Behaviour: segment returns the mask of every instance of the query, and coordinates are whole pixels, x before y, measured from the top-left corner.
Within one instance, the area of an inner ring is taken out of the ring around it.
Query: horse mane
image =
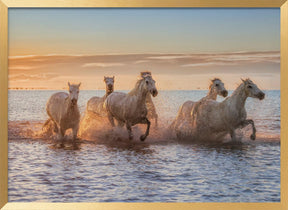
[[[151,71],[142,71],[144,72],[140,72],[140,76],[143,77],[145,75],[152,75]]]
[[[143,83],[143,82],[147,77],[152,78],[152,76],[150,75],[146,75],[146,76],[139,78],[135,85],[134,89],[133,89],[127,94],[130,95],[134,95],[138,93],[140,91],[138,91],[141,87],[142,89]]]
[[[246,85],[248,83],[249,84],[253,84],[253,82],[248,78],[244,79],[240,79],[242,80],[242,83],[238,85],[238,87],[233,91],[232,96],[239,93],[243,88],[245,83]]]
[[[134,87],[128,94],[129,95],[133,95],[137,94],[140,87],[140,86],[144,80],[146,78],[141,78],[139,79],[138,79]]]
[[[105,80],[106,79],[114,79],[114,76],[104,76],[104,82]]]
[[[249,84],[253,84],[253,81],[251,79],[247,78],[245,79],[240,79],[244,82],[242,83]]]

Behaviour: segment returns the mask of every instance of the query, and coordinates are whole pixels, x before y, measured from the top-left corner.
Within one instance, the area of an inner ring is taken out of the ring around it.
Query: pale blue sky
[[[97,54],[118,53],[122,54],[129,53],[183,53],[216,52],[255,51],[280,51],[280,9],[274,9],[19,9],[11,8],[9,12],[9,37],[10,55],[25,55],[34,54],[38,55],[53,54]]]

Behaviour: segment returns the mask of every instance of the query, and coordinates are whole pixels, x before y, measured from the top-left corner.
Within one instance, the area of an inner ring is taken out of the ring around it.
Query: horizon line
[[[206,55],[213,54],[236,54],[255,53],[279,53],[282,51],[280,50],[267,50],[259,51],[255,50],[251,51],[242,51],[238,50],[240,51],[201,51],[197,52],[181,53],[169,53],[161,52],[157,53],[155,52],[135,53],[102,53],[82,54],[59,54],[55,53],[43,54],[35,55],[35,54],[15,55],[8,56],[8,59],[28,58],[39,57],[52,57],[61,56],[74,57],[93,56],[105,56],[124,55],[187,55],[202,54]]]

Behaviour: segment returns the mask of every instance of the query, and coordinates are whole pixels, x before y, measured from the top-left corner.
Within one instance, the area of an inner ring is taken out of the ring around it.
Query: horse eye
[[[218,85],[220,84],[216,84],[216,87],[220,86]]]
[[[146,85],[147,84],[150,82],[146,81]]]
[[[72,91],[68,91],[71,93],[72,93]]]
[[[249,86],[247,87],[251,89],[253,87],[251,85],[247,85]]]

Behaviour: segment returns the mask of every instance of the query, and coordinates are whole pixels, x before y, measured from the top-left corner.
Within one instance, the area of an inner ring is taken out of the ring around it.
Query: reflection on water
[[[36,141],[29,143],[25,141],[9,141],[9,201],[38,201],[61,202],[280,202],[280,147],[278,142],[222,146],[221,145],[169,144],[140,144],[125,149],[122,147],[118,148],[103,144],[83,143],[78,150],[51,149],[46,142]]]
[[[201,97],[205,92],[201,91],[192,93],[183,91],[161,92],[155,102],[161,120],[159,129],[151,128],[151,133],[145,142],[141,142],[138,138],[145,127],[141,126],[132,128],[136,138],[132,141],[127,141],[127,133],[121,129],[113,130],[102,121],[103,130],[100,125],[92,124],[87,136],[72,144],[69,138],[61,144],[53,139],[41,135],[41,128],[45,118],[45,101],[52,91],[24,91],[20,94],[16,91],[9,96],[9,184],[9,202],[158,202],[280,202],[280,97],[279,92],[268,91],[267,98],[261,103],[253,100],[247,101],[247,112],[255,121],[258,139],[254,141],[249,140],[250,130],[242,143],[237,144],[227,143],[180,143],[172,139],[166,127],[177,112],[177,105],[189,97]],[[33,110],[20,99],[25,95],[32,94],[37,100],[29,98],[30,102],[34,101]],[[79,101],[82,111],[85,106],[85,100],[94,93],[86,90]]]

